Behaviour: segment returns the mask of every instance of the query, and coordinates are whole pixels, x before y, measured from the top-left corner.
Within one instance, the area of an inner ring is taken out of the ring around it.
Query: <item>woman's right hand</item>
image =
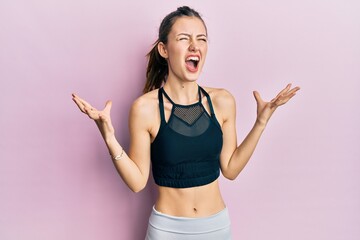
[[[111,101],[107,101],[103,110],[100,111],[93,107],[87,102],[75,94],[73,92],[72,97],[73,101],[74,101],[80,110],[82,112],[87,115],[90,119],[94,120],[100,131],[105,141],[109,138],[113,137],[115,133],[114,128],[111,122],[110,112],[112,104],[112,102]]]

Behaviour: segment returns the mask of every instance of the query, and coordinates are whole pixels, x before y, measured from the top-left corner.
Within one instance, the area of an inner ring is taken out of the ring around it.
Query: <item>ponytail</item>
[[[159,40],[157,40],[154,45],[150,52],[147,54],[148,60],[148,64],[146,72],[146,78],[147,80],[145,86],[142,93],[146,93],[150,91],[161,87],[162,85],[166,80],[168,73],[168,65],[166,60],[159,54],[158,50],[158,46]]]

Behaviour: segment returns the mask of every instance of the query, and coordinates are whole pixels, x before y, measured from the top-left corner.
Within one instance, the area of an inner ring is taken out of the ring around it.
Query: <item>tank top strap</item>
[[[161,119],[161,122],[165,122],[164,107],[163,97],[163,93],[166,94],[163,89],[163,87],[161,87],[161,89],[160,87],[158,91],[159,107]]]
[[[175,104],[172,100],[167,94],[163,88],[164,87],[161,88],[162,92],[167,99],[169,100],[172,105],[176,105]],[[161,98],[162,100],[162,95]]]
[[[209,106],[211,115],[213,117],[215,117],[215,115],[211,99],[209,95],[203,88],[199,86],[199,87],[203,93],[206,97],[208,101]]]
[[[199,103],[202,103],[201,88],[198,84],[198,91]]]

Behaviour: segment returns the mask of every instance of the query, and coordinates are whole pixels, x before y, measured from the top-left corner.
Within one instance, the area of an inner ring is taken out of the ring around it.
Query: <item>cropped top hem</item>
[[[196,187],[205,185],[209,184],[213,182],[218,178],[220,174],[220,170],[219,169],[216,171],[209,175],[195,178],[185,179],[175,179],[161,178],[159,177],[155,178],[155,183],[160,186],[166,187],[177,188],[185,188]]]

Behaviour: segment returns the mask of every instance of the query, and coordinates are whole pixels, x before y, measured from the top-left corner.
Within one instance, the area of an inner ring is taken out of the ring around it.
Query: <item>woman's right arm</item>
[[[73,93],[73,99],[81,111],[91,119],[93,119],[98,127],[110,153],[113,159],[114,164],[119,174],[130,189],[135,192],[141,191],[146,185],[149,176],[150,168],[150,146],[151,142],[149,130],[150,129],[149,114],[150,113],[149,108],[146,108],[144,101],[138,100],[135,101],[131,108],[129,119],[130,137],[130,145],[129,154],[126,153],[117,140],[115,136],[115,131],[111,122],[110,112],[112,103],[108,101],[105,107],[102,111],[97,110],[84,100]],[[120,157],[117,161],[113,158],[116,156]]]

